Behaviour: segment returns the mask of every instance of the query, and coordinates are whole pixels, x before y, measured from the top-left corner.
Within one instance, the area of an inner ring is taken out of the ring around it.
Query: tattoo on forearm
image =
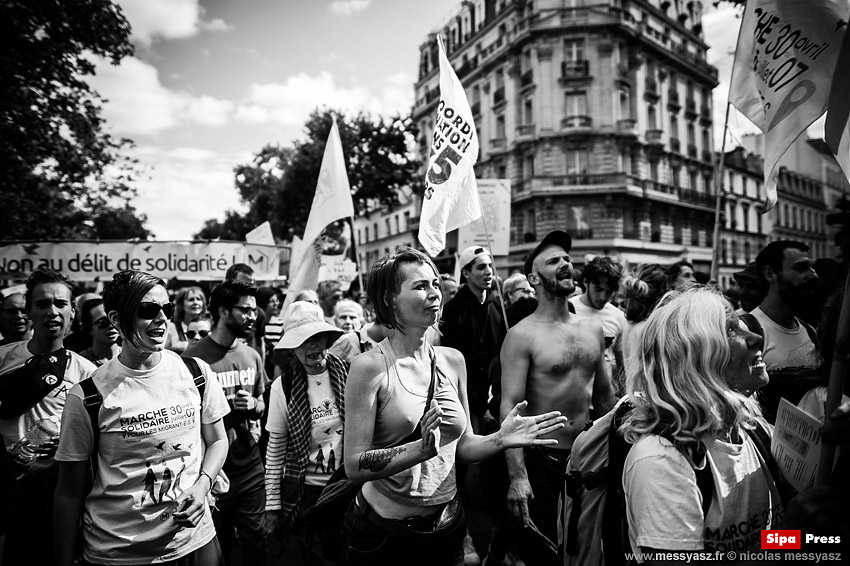
[[[391,461],[397,455],[405,451],[405,447],[395,447],[393,448],[381,449],[364,452],[361,456],[359,462],[359,469],[364,469],[376,472],[383,470]]]

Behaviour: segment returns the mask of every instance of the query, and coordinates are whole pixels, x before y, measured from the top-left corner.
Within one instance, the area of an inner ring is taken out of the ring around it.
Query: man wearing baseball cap
[[[568,425],[551,436],[559,441],[557,445],[524,450],[514,449],[506,451],[510,485],[508,496],[508,507],[513,516],[527,526],[532,523],[550,540],[557,541],[557,508],[566,462],[575,438],[589,420],[603,415],[613,407],[615,400],[607,367],[604,361],[605,340],[601,324],[594,319],[582,318],[570,312],[568,298],[575,289],[570,255],[571,237],[564,231],[552,231],[527,256],[522,270],[537,293],[538,303],[536,311],[509,330],[501,350],[502,380],[501,413],[506,414],[518,401],[527,400],[529,414],[557,409],[569,418]],[[544,558],[527,554],[534,549],[523,549],[526,563],[543,563]]]
[[[485,422],[497,420],[499,415],[488,416],[487,409],[490,386],[488,369],[493,358],[497,356],[506,331],[499,306],[489,292],[494,276],[493,260],[488,251],[480,246],[470,246],[462,251],[459,258],[462,285],[455,296],[444,305],[440,325],[442,335],[441,344],[458,350],[463,354],[467,372],[467,392],[472,427],[476,434],[487,434],[492,431],[485,430]],[[468,535],[464,544],[465,562],[468,566],[481,563],[474,548]],[[465,474],[465,467],[459,466],[458,485],[463,486]]]
[[[266,428],[269,433],[266,464],[266,517],[267,533],[280,527],[295,534],[304,564],[324,563],[321,541],[310,536],[308,514],[333,472],[342,465],[344,409],[344,392],[349,364],[328,352],[329,347],[343,335],[343,331],[325,322],[323,310],[317,305],[304,301],[296,301],[290,305],[284,318],[284,333],[274,350],[288,350],[292,353],[280,377],[272,383]],[[323,549],[332,552],[336,549]]]

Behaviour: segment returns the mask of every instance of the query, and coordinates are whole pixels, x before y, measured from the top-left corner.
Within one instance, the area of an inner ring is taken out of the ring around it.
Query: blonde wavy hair
[[[726,320],[732,306],[717,292],[706,288],[697,288],[686,291],[668,293],[649,317],[626,369],[626,392],[635,407],[619,430],[630,444],[645,434],[657,434],[669,439],[696,463],[703,446],[699,438],[706,435],[723,440],[737,427],[752,428],[761,415],[757,400],[734,391],[727,385],[725,374],[730,362],[730,349]]]

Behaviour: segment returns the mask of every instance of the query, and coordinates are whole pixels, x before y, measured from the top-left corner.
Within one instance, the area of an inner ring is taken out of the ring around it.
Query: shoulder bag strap
[[[181,357],[181,358],[193,377],[193,381],[199,392],[201,397],[202,403],[204,398],[206,382],[206,377],[201,370],[197,360],[193,357]]]
[[[92,432],[92,447],[90,455],[91,469],[92,477],[97,470],[97,460],[99,449],[100,428],[99,427],[99,412],[103,402],[103,398],[96,386],[92,378],[89,377],[79,382],[84,394],[83,400],[83,404],[90,420]]]

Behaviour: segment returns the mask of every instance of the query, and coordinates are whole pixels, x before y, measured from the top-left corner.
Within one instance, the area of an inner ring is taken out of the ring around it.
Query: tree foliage
[[[302,235],[308,218],[332,121],[332,115],[336,115],[356,214],[363,213],[376,207],[397,203],[397,190],[405,186],[418,189],[421,182],[416,175],[420,165],[408,148],[409,142],[416,137],[416,129],[410,120],[394,117],[387,121],[361,113],[348,118],[342,112],[316,109],[305,124],[306,139],[294,142],[288,147],[268,144],[256,154],[251,162],[235,167],[235,184],[243,203],[248,206],[248,213],[241,215],[229,210],[224,221],[208,220],[196,237],[203,238],[243,239],[246,233],[266,220],[270,222],[275,238],[288,241],[292,235]]]
[[[138,174],[137,164],[129,155],[131,140],[115,138],[107,133],[101,111],[102,98],[85,82],[96,70],[90,56],[99,56],[117,65],[122,58],[134,52],[129,40],[130,26],[118,7],[109,0],[45,0],[27,2],[13,1],[0,2],[0,18],[4,47],[0,52],[0,142],[0,239],[40,239],[102,236],[97,227],[110,225],[109,217],[136,215],[128,200],[136,195],[132,184]],[[122,233],[122,237],[147,235],[143,216]]]

